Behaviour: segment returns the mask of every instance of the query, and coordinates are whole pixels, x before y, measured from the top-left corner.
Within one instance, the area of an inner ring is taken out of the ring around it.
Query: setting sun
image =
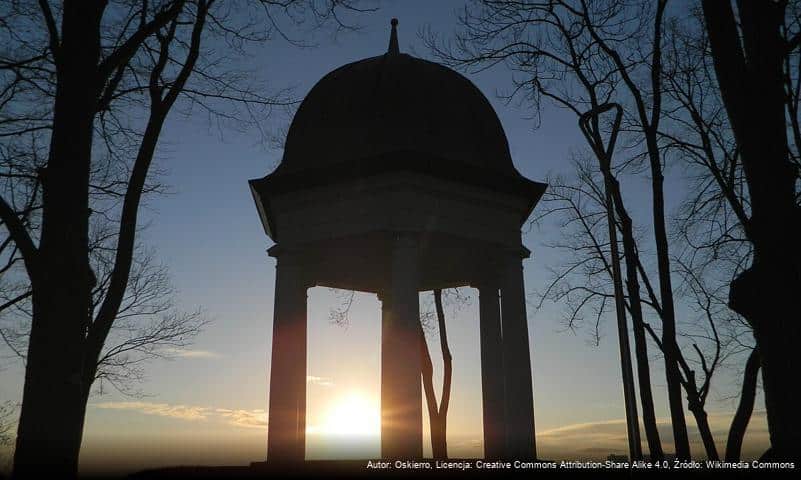
[[[369,399],[361,393],[354,392],[347,395],[334,399],[327,411],[322,425],[316,426],[309,426],[307,430],[310,433],[331,435],[354,436],[377,436],[380,431],[379,405],[377,401]]]

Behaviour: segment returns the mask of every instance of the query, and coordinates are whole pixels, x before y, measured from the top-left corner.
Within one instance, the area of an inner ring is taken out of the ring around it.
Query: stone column
[[[536,457],[534,430],[533,399],[529,337],[527,323],[522,264],[521,255],[508,255],[503,264],[501,286],[502,334],[503,339],[505,384],[507,453],[510,457],[523,459]]]
[[[306,378],[307,370],[307,292],[308,284],[297,258],[287,255],[283,255],[278,258],[276,280],[270,381],[267,462],[299,462],[305,459]]]
[[[413,238],[399,237],[393,246],[389,287],[382,295],[381,399],[381,450],[383,458],[396,459],[422,458],[422,399],[419,321],[418,274],[418,252],[416,242]]]
[[[499,291],[497,284],[483,283],[478,286],[480,302],[480,345],[483,413],[484,458],[504,458],[506,453],[505,406],[503,351],[499,299]]]

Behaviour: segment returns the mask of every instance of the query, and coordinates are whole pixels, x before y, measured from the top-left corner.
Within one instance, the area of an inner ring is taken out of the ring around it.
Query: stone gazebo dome
[[[386,54],[357,61],[338,68],[326,75],[313,87],[300,106],[291,124],[287,137],[282,161],[274,172],[262,179],[250,182],[268,235],[277,241],[278,234],[269,203],[270,194],[338,182],[344,182],[393,171],[411,171],[527,197],[530,203],[522,214],[521,224],[527,217],[546,186],[522,177],[513,165],[506,137],[497,115],[488,100],[471,81],[448,67],[398,52],[396,40]]]
[[[416,152],[432,159],[463,163],[471,167],[511,174],[513,169],[505,135],[495,112],[483,94],[466,78],[454,71],[441,65],[400,53],[390,53],[348,64],[333,71],[318,82],[305,99],[295,117],[287,138],[284,162],[287,171],[310,170],[335,166],[399,151]]]

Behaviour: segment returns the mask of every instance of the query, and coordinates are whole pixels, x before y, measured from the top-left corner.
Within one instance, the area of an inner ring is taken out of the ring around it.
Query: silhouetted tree
[[[758,374],[760,367],[760,362],[758,350],[753,349],[747,360],[743,376],[742,390],[739,403],[736,411],[731,423],[726,447],[725,456],[726,461],[735,462],[740,460],[742,445],[746,430],[752,414],[754,406],[757,386]]]
[[[45,473],[75,476],[87,402],[110,332],[123,310],[134,269],[139,210],[144,197],[153,186],[149,181],[158,142],[168,115],[176,106],[186,114],[199,109],[216,122],[238,127],[260,119],[277,105],[287,103],[280,97],[264,95],[238,64],[250,45],[280,34],[289,40],[283,28],[309,20],[316,26],[328,21],[341,28],[349,28],[341,19],[342,10],[356,9],[350,0],[247,0],[220,2],[213,0],[105,0],[55,2],[40,0],[36,2],[4,2],[0,7],[0,131],[4,149],[0,216],[5,236],[0,245],[13,250],[10,261],[23,265],[30,298],[31,323],[26,356],[26,372],[15,454],[15,475],[24,476]],[[102,235],[110,264],[108,272],[96,272],[92,262],[93,233]]]
[[[624,110],[624,124],[632,145],[646,146],[642,151],[628,155],[627,163],[646,161],[651,171],[653,202],[652,220],[658,262],[659,314],[662,321],[662,344],[666,345],[665,366],[676,451],[679,458],[689,458],[689,446],[681,396],[681,381],[678,369],[674,310],[664,206],[662,163],[656,132],[661,116],[660,49],[665,3],[634,5],[619,1],[594,2],[546,1],[525,3],[510,1],[473,1],[460,18],[463,28],[452,44],[442,43],[432,34],[426,36],[435,56],[452,65],[478,70],[502,63],[522,76],[515,78],[515,88],[509,97],[521,94],[537,108],[543,98],[575,113],[577,117],[619,98]],[[652,407],[648,403],[650,384],[640,380],[641,394],[645,392],[643,415],[652,456],[659,457],[661,453]],[[632,276],[631,270],[643,271],[642,264],[632,263],[627,287],[639,289],[637,275]],[[626,246],[629,215],[621,216],[621,233]],[[638,365],[648,362],[640,356],[645,345],[642,341],[638,351]],[[645,339],[635,328],[635,342]],[[644,52],[642,45],[656,46]]]
[[[439,341],[443,362],[443,379],[441,391],[441,400],[437,402],[433,381],[433,365],[425,336],[424,325],[425,321],[421,321],[420,331],[421,337],[422,378],[428,411],[431,436],[433,459],[447,459],[447,415],[450,401],[452,378],[452,357],[448,343],[445,316],[442,300],[442,289],[435,289],[433,293]]]
[[[650,168],[652,203],[652,218],[658,270],[662,349],[665,354],[665,367],[672,425],[677,458],[690,459],[690,450],[681,397],[681,376],[677,359],[681,355],[676,339],[676,323],[665,212],[663,163],[657,134],[662,115],[662,51],[664,16],[667,0],[658,0],[653,11],[646,7],[631,11],[623,1],[612,6],[611,11],[607,9],[610,5],[595,5],[589,8],[586,2],[581,1],[581,8],[573,12],[591,38],[616,67],[616,72],[627,89],[633,104],[632,127],[639,134],[646,147],[644,152]],[[647,43],[649,51],[641,54],[638,49],[629,47],[630,54],[624,59],[625,46],[620,45],[619,33],[632,35],[634,41]],[[626,32],[626,22],[634,26],[635,30]],[[638,74],[646,77],[645,81],[638,81]]]
[[[662,133],[668,141],[668,147],[677,151],[695,175],[691,196],[686,203],[678,223],[679,231],[689,248],[683,256],[696,274],[730,285],[745,274],[755,260],[752,191],[745,155],[723,95],[716,76],[716,60],[704,22],[703,12],[699,8],[685,21],[672,25],[669,46],[669,60],[666,75],[666,92],[679,107],[670,111],[671,128]],[[774,13],[783,16],[780,34],[787,46],[781,50],[781,79],[784,91],[786,161],[790,163],[788,185],[798,185],[801,174],[798,151],[801,141],[798,115],[801,53],[794,42],[801,30],[801,3],[795,1],[782,3]],[[742,394],[752,398],[741,398],[730,436],[727,458],[739,457],[741,438],[749,419],[742,416],[753,408],[759,357],[751,342],[753,319],[742,320],[738,318],[730,323],[729,341],[740,343],[743,356],[750,354],[745,367]],[[754,64],[749,67],[752,76],[770,72]],[[736,306],[730,290],[728,298],[721,298],[720,303]],[[752,46],[759,35],[749,28]],[[760,297],[760,305],[766,305],[765,298]],[[795,192],[795,203],[801,199]]]
[[[799,368],[797,349],[801,341],[801,321],[797,296],[801,288],[801,221],[798,184],[798,157],[791,154],[787,125],[797,125],[797,90],[788,89],[787,76],[796,73],[788,70],[787,52],[799,49],[801,37],[798,32],[790,36],[785,34],[791,22],[797,23],[797,17],[787,14],[788,2],[738,2],[736,14],[730,2],[704,1],[702,3],[711,52],[723,101],[738,149],[748,190],[750,214],[742,229],[753,247],[753,261],[731,284],[729,303],[733,309],[745,317],[753,328],[761,363],[765,402],[771,439],[772,457],[798,461],[801,456],[801,400],[795,380]]]
[[[103,350],[96,360],[95,372],[96,392],[103,393],[107,385],[126,395],[140,396],[137,385],[144,377],[144,362],[156,358],[169,358],[181,353],[181,349],[190,345],[193,338],[199,333],[205,322],[201,311],[182,312],[175,308],[173,291],[166,266],[157,263],[153,253],[140,247],[135,250],[132,268],[122,304],[104,345]],[[0,327],[0,336],[16,357],[25,362],[28,349],[28,343],[31,320],[30,296],[22,300],[16,300],[23,296],[11,293],[15,297],[2,303],[8,308],[0,309],[0,316],[7,317],[6,324]],[[104,254],[108,255],[108,250],[101,248],[93,248],[89,259],[94,270],[99,276],[100,280],[93,294],[93,309],[98,309],[100,300],[105,297],[113,263]],[[30,285],[24,284],[20,287],[29,292]],[[6,292],[2,292],[1,298],[6,297]]]
[[[641,459],[642,455],[636,399],[634,389],[627,318],[619,249],[618,230],[615,218],[615,197],[620,195],[617,181],[611,169],[615,145],[620,131],[623,109],[617,104],[596,105],[579,117],[579,125],[586,140],[597,160],[603,177],[604,210],[606,214],[606,227],[609,238],[609,262],[611,266],[611,277],[614,288],[615,310],[618,326],[618,336],[627,424],[630,459]],[[653,406],[647,360],[647,355],[639,351],[645,345],[643,333],[642,339],[637,338],[638,354],[643,355],[645,371],[640,374],[641,379],[647,379],[642,397],[646,406],[646,429],[653,429],[646,434],[650,440],[658,439],[653,412]],[[616,114],[611,124],[609,138],[604,142],[601,127],[601,115],[611,110]],[[642,316],[638,297],[632,300],[632,310]],[[660,445],[653,449],[657,451],[651,456],[662,457]],[[629,231],[624,236],[626,246],[634,244],[628,238]],[[633,255],[626,255],[630,265]],[[632,277],[637,278],[636,269]]]
[[[743,229],[750,215],[750,203],[738,148],[730,127],[715,76],[713,63],[700,9],[696,8],[686,18],[672,22],[668,28],[665,69],[665,93],[674,107],[666,110],[666,123],[660,134],[663,138],[667,156],[673,156],[681,166],[691,186],[689,195],[681,207],[675,223],[675,238],[681,246],[678,256],[679,272],[691,296],[701,301],[697,304],[706,312],[713,310],[721,330],[719,340],[723,343],[724,353],[720,360],[745,366],[739,404],[730,428],[726,456],[727,460],[738,460],[743,437],[755,402],[758,356],[753,344],[753,331],[746,321],[729,308],[726,293],[729,283],[746,269],[751,260],[753,251]]]
[[[609,285],[614,282],[614,258],[616,254],[612,241],[622,242],[609,233],[609,199],[603,186],[604,180],[595,178],[593,165],[585,162],[576,162],[577,180],[566,181],[558,177],[548,179],[549,189],[543,198],[540,213],[533,222],[540,222],[557,215],[561,239],[548,243],[548,247],[566,252],[566,261],[552,270],[552,279],[539,296],[538,309],[548,299],[564,307],[566,314],[564,322],[568,330],[575,331],[583,326],[585,313],[591,311],[594,319],[592,330],[592,343],[597,346],[601,342],[600,324],[611,300],[618,302],[618,292],[609,290]],[[621,313],[632,317],[635,336],[635,350],[637,358],[637,373],[643,409],[643,420],[652,460],[662,458],[662,454],[651,395],[650,372],[642,320],[635,319],[642,312],[640,296],[630,296],[631,283],[627,278],[628,294],[620,292],[623,309]],[[613,223],[614,231],[620,231],[622,227]]]
[[[578,162],[576,166],[577,180],[570,182],[557,178],[548,180],[550,187],[543,200],[543,208],[535,221],[541,221],[549,216],[558,215],[563,238],[549,246],[571,253],[569,260],[554,271],[554,277],[541,296],[540,302],[549,299],[564,305],[567,311],[566,323],[571,328],[579,327],[584,311],[595,307],[594,339],[598,342],[600,320],[607,307],[606,301],[615,297],[608,287],[613,278],[612,261],[612,249],[604,239],[608,236],[605,225],[601,220],[606,214],[607,203],[602,179],[591,164]],[[688,405],[695,418],[708,458],[717,460],[718,454],[705,409],[705,405],[713,376],[727,352],[723,350],[727,345],[718,334],[717,323],[729,321],[714,307],[720,305],[699,280],[690,290],[688,297],[697,303],[704,319],[694,326],[696,333],[687,336],[692,342],[692,348],[698,356],[697,369],[681,352],[676,360],[680,368],[681,385],[688,400]],[[645,344],[646,335],[654,342],[663,355],[668,355],[663,348],[660,336],[639,312],[635,312],[635,305],[647,305],[658,314],[660,310],[659,302],[642,267],[642,261],[637,249],[636,239],[632,237],[635,252],[624,254],[624,261],[631,261],[647,291],[643,298],[633,297],[632,292],[640,293],[639,289],[628,289],[624,304],[634,322],[635,339],[642,335],[641,344]],[[647,352],[643,352],[644,362],[638,354],[638,367],[643,363],[647,364]],[[699,367],[704,375],[701,379],[696,372]],[[643,380],[651,380],[640,374],[641,386]],[[703,349],[697,345],[702,341],[706,342]],[[618,220],[619,230],[623,228]]]
[[[433,35],[427,35],[435,55],[454,65],[480,70],[502,63],[518,74],[511,97],[520,93],[536,107],[543,97],[579,115],[611,101],[621,104],[624,114],[623,129],[627,155],[612,170],[611,186],[623,250],[637,273],[628,275],[629,310],[633,320],[636,346],[640,324],[664,354],[676,451],[679,458],[689,456],[689,446],[681,408],[680,387],[686,392],[689,408],[695,416],[709,459],[718,456],[704,407],[713,372],[728,358],[742,359],[753,347],[749,346],[750,330],[720,302],[718,277],[741,276],[752,255],[749,235],[752,197],[741,142],[725,117],[733,109],[722,101],[712,72],[713,58],[692,4],[669,10],[666,1],[633,3],[612,0],[593,2],[579,0],[531,2],[473,1],[461,17],[464,29],[450,45],[438,43]],[[651,282],[639,252],[622,195],[614,196],[617,175],[639,173],[643,165],[650,174],[657,282]],[[798,117],[799,93],[799,2],[790,2],[790,12],[780,31],[786,47],[771,50],[782,57],[771,71],[784,83],[783,108],[789,118],[783,133],[801,140]],[[677,223],[676,236],[680,254],[671,257],[663,188],[665,163],[674,157],[695,166],[698,176]],[[699,357],[695,359],[685,356],[678,344],[673,290],[687,294],[688,303],[699,313],[694,332],[681,334]],[[798,185],[797,139],[788,148],[786,139],[771,146],[783,152],[789,166],[784,187]],[[572,314],[609,294],[601,289],[577,290],[574,285],[556,293],[572,292]],[[754,107],[759,96],[749,95],[738,79],[752,80],[736,64],[725,79],[739,89],[731,98]],[[636,313],[639,284],[645,287],[642,300],[660,319],[663,327],[660,335]],[[735,51],[747,35],[757,38],[757,28],[740,32],[733,22],[722,22],[730,38],[723,44]],[[580,256],[573,266],[581,264],[581,255],[610,255],[608,243],[587,241],[575,250]],[[799,194],[794,191],[783,198],[794,205],[775,217],[797,226]],[[604,187],[594,192],[601,210],[592,210],[589,219],[603,210],[603,190],[610,190],[609,176],[600,164]],[[705,2],[705,8],[724,9],[724,18],[733,15],[729,2]],[[766,13],[749,5],[746,9],[756,16],[748,20],[765,26]],[[790,311],[787,303],[770,314],[775,320]],[[610,131],[610,121],[593,128],[597,135]],[[745,114],[751,123],[761,121],[753,108]],[[563,212],[582,204],[574,200],[558,208]],[[748,385],[755,370],[747,367],[744,387]],[[757,78],[761,67],[743,65]],[[554,200],[563,201],[577,192],[572,189]],[[777,2],[773,11],[783,11],[787,2]],[[597,225],[589,221],[580,229],[595,229]],[[590,273],[609,272],[608,265]],[[672,274],[682,278],[674,288]],[[743,398],[741,405],[753,404],[753,399]],[[704,380],[696,377],[696,370],[704,372]],[[751,297],[754,304],[766,294]],[[753,395],[750,388],[743,388],[743,394]],[[571,272],[570,266],[555,276]]]

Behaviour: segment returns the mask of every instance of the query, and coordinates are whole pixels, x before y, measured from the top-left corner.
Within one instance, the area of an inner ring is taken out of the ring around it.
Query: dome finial
[[[391,18],[391,32],[388,50],[388,54],[392,55],[400,53],[399,48],[397,36],[397,28],[398,22],[397,18]]]

